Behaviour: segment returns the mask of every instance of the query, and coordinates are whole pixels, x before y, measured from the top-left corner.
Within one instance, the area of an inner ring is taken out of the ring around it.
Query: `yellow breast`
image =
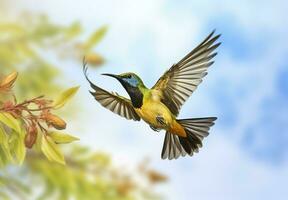
[[[172,122],[173,121],[173,117],[170,111],[165,105],[160,102],[153,101],[152,98],[151,100],[143,102],[143,104],[141,108],[137,109],[135,109],[136,113],[146,122],[151,125],[158,128],[167,129]],[[167,126],[161,125],[159,124],[156,119],[157,116],[161,116],[164,118],[166,125]]]

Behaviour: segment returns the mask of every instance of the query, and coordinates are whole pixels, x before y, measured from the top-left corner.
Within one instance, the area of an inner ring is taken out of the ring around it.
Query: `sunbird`
[[[133,120],[137,121],[144,120],[155,131],[165,130],[166,132],[161,155],[161,159],[177,159],[178,157],[187,155],[192,156],[194,152],[198,152],[200,147],[202,147],[202,140],[209,135],[209,128],[214,125],[215,117],[181,119],[177,119],[181,107],[184,103],[191,95],[202,81],[203,77],[207,75],[207,69],[215,62],[212,60],[218,53],[214,51],[221,43],[216,41],[221,35],[214,35],[215,29],[195,48],[182,59],[165,72],[151,89],[147,88],[139,76],[132,72],[124,73],[118,75],[112,74],[101,74],[117,79],[125,89],[130,97],[130,99],[121,96],[114,92],[109,92],[97,86],[89,80],[87,73],[87,67],[85,61],[83,65],[83,72],[93,91],[89,91],[101,105],[113,112],[129,120]]]

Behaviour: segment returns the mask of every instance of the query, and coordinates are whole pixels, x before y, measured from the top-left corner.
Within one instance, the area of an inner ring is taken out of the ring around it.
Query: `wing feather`
[[[196,89],[201,82],[203,78],[207,75],[207,71],[208,67],[212,65],[215,61],[210,61],[218,54],[214,50],[222,43],[215,43],[220,36],[220,35],[214,36],[215,31],[213,31],[208,37],[182,59],[176,64],[175,64],[168,70],[163,75],[152,88],[161,92],[157,92],[160,96],[161,100],[170,110],[173,114],[177,116],[181,107]]]
[[[119,115],[129,120],[133,119],[134,120],[139,122],[140,118],[137,113],[136,113],[130,100],[117,94],[118,93],[111,92],[111,93],[97,86],[90,81],[87,75],[87,68],[85,64],[84,63],[83,68],[84,74],[87,80],[90,84],[94,91],[90,91],[90,92],[94,97],[102,106]]]

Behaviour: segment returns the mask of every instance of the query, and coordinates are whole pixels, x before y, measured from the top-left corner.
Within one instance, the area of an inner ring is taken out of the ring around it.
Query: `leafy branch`
[[[12,90],[14,83],[18,76],[18,72],[13,72],[0,80],[0,95],[4,93],[9,94],[12,98],[0,101],[0,136],[1,160],[0,164],[3,166],[11,162],[22,163],[25,157],[26,152],[26,148],[32,148],[36,144],[50,161],[55,161],[62,164],[66,164],[63,155],[57,144],[69,143],[79,139],[66,133],[59,132],[56,130],[62,130],[66,128],[66,122],[58,116],[52,113],[53,111],[62,107],[67,103],[67,101],[73,97],[79,88],[80,87],[74,87],[65,91],[54,101],[47,99],[43,95],[18,103],[15,95]]]
[[[3,89],[0,93],[0,108],[9,107],[2,104],[12,104],[11,109],[4,112],[11,119],[10,124],[23,132],[18,132],[1,122],[0,123],[0,199],[10,200],[51,199],[99,199],[103,200],[162,199],[155,191],[156,186],[167,181],[167,177],[156,171],[147,167],[147,161],[140,164],[139,169],[133,165],[133,169],[120,165],[117,161],[112,162],[113,156],[102,152],[93,152],[90,148],[73,144],[67,145],[61,145],[60,155],[64,155],[66,165],[50,162],[43,153],[43,141],[45,136],[36,123],[37,131],[37,138],[31,149],[25,146],[25,138],[27,132],[23,118],[13,116],[12,111],[16,112],[15,106],[28,101],[24,105],[34,115],[38,117],[54,145],[59,149],[59,144],[73,142],[76,138],[59,130],[40,118],[42,112],[37,104],[33,103],[33,98],[25,99],[29,97],[39,98],[44,90],[46,95],[37,100],[52,101],[45,96],[53,96],[64,87],[57,81],[60,77],[61,72],[55,63],[59,63],[63,58],[73,62],[77,67],[77,62],[81,62],[84,54],[88,63],[97,67],[104,63],[104,58],[95,50],[107,31],[107,25],[96,29],[87,37],[83,36],[84,29],[78,21],[65,25],[56,23],[50,20],[48,16],[27,12],[17,12],[13,9],[9,10],[9,5],[13,8],[14,4],[8,0],[4,0],[8,6],[0,6],[0,82],[8,76],[3,76],[16,69],[21,75],[17,79],[17,84],[12,88],[15,81],[7,81],[12,85],[6,84],[10,90]],[[62,99],[73,94],[73,88],[66,91],[51,103],[47,103],[43,108],[47,108],[53,116],[63,104],[56,105],[56,101],[63,103]],[[23,149],[22,159],[26,161],[20,167],[14,164],[19,162]],[[81,104],[72,105],[71,112],[76,112]],[[23,111],[22,116],[29,118],[29,112]],[[57,151],[50,147],[48,142],[48,149],[57,155]],[[56,62],[51,62],[51,56],[55,57]],[[46,52],[52,53],[48,58]],[[19,75],[11,73],[11,77]],[[17,99],[13,93],[17,94]]]

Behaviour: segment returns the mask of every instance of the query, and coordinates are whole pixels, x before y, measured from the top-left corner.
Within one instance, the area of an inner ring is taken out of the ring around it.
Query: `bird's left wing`
[[[132,119],[136,121],[140,121],[140,117],[138,115],[135,111],[130,100],[117,94],[118,93],[111,93],[97,86],[90,81],[87,75],[87,69],[84,64],[83,70],[85,76],[90,85],[94,90],[95,91],[90,91],[90,92],[94,97],[102,106],[119,115],[129,120]]]
[[[218,54],[213,51],[222,43],[215,43],[220,36],[220,35],[214,36],[214,30],[206,39],[188,54],[184,58],[174,65],[168,70],[163,75],[152,88],[158,91],[158,94],[160,94],[161,100],[170,110],[173,114],[177,116],[181,107],[184,103],[195,90],[200,83],[202,82],[202,78],[207,74],[207,68],[213,64],[212,58]]]

